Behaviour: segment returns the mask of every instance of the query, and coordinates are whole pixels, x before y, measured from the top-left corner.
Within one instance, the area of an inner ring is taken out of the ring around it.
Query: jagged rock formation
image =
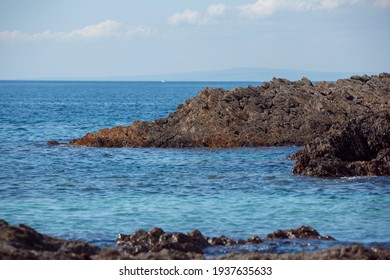
[[[215,238],[204,237],[200,232],[196,230],[188,234],[178,233],[165,233],[161,228],[153,228],[148,232],[140,230],[128,235],[120,234],[117,239],[118,248],[101,248],[82,241],[73,241],[50,237],[35,230],[25,225],[13,226],[0,219],[0,259],[75,259],[137,259],[141,260],[154,259],[204,259],[204,248],[212,246],[228,246],[238,244],[254,244],[263,242],[257,235],[246,240],[233,240],[223,236]],[[338,247],[316,252],[291,254],[274,254],[257,252],[251,253],[226,255],[220,258],[227,259],[390,259],[390,251],[382,248],[367,248],[357,245]],[[316,230],[306,226],[283,231],[279,230],[266,236],[266,240],[274,240],[287,238],[292,239],[297,238],[310,239],[333,240],[330,236],[321,236]]]
[[[263,242],[257,235],[246,240],[233,240],[225,236],[208,238],[203,236],[201,232],[197,230],[192,231],[191,233],[185,234],[179,232],[167,233],[160,228],[153,228],[148,232],[141,230],[137,231],[129,235],[120,234],[116,240],[116,244],[121,245],[126,252],[134,255],[143,252],[158,252],[164,249],[172,249],[181,252],[188,253],[188,252],[192,253],[203,254],[204,249],[211,246],[230,246],[236,244],[247,244],[251,243],[255,244]]]
[[[120,126],[109,129],[103,129],[95,133],[89,133],[81,138],[71,141],[68,145],[95,147],[226,147],[304,145],[317,137],[325,137],[332,126],[341,125],[353,118],[369,114],[374,115],[381,111],[389,110],[390,74],[383,74],[373,76],[356,76],[334,82],[319,82],[314,85],[307,78],[294,82],[276,78],[257,87],[239,88],[231,90],[205,88],[195,97],[178,106],[176,112],[172,113],[166,118],[156,120],[152,122],[136,121],[130,126]]]
[[[330,136],[324,139],[318,138],[306,145],[303,150],[298,152],[293,158],[297,160],[296,164],[293,167],[293,173],[313,176],[328,177],[380,175],[390,175],[390,111],[373,115],[367,115],[359,117],[344,124],[341,128],[337,127],[331,129]]]

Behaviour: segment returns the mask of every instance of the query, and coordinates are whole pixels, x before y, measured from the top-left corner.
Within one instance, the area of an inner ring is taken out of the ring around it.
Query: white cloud
[[[52,39],[57,40],[82,39],[92,39],[115,38],[130,38],[137,35],[144,36],[149,36],[152,32],[150,27],[146,26],[137,26],[135,27],[131,26],[111,20],[107,20],[105,21],[94,25],[90,25],[79,29],[77,29],[67,32],[56,32],[46,31],[32,34],[19,31],[10,31],[0,32],[0,40],[12,40],[33,41],[48,40]]]
[[[238,8],[241,12],[242,15],[251,16],[249,17],[263,16],[267,16],[271,15],[277,10],[281,7],[283,1],[273,0],[259,0],[255,2],[255,3],[243,5],[238,7]]]
[[[178,12],[170,17],[169,20],[172,25],[178,25],[182,23],[193,24],[207,24],[227,14],[228,10],[231,16],[233,12],[245,17],[258,18],[271,16],[279,11],[283,10],[299,12],[325,10],[332,10],[342,6],[347,6],[360,5],[368,7],[373,6],[390,7],[390,0],[257,0],[254,2],[236,6],[228,6],[224,4],[215,4],[210,6],[203,12],[188,9],[182,12]]]
[[[170,23],[174,25],[177,25],[183,22],[187,23],[194,24],[198,21],[199,17],[199,13],[196,11],[187,9],[186,11],[176,13],[169,18]]]
[[[321,0],[321,6],[319,7],[326,9],[333,9],[338,7],[342,5],[352,5],[356,4],[360,2],[359,0]]]
[[[72,38],[83,38],[96,39],[112,37],[119,38],[129,38],[135,35],[142,35],[140,36],[150,35],[151,31],[150,27],[144,26],[139,26],[135,27],[131,26],[111,20],[106,20],[106,21],[93,25],[87,26],[81,29],[77,29],[70,32],[66,34],[67,37]]]
[[[195,24],[206,24],[218,18],[224,16],[228,8],[225,4],[215,4],[208,7],[204,13],[197,11],[188,9],[182,12],[176,13],[169,18],[169,22],[173,25],[179,25],[180,23]]]
[[[0,32],[0,40],[12,40],[35,41],[49,39],[54,38],[56,35],[49,31],[45,31],[40,33],[36,33],[32,34],[24,33],[20,31],[3,31],[5,32]]]
[[[219,17],[224,15],[227,9],[227,6],[223,4],[214,4],[216,5],[212,5],[207,8],[207,17],[210,18],[214,18]]]
[[[303,11],[307,11],[325,9],[333,9],[338,7],[342,5],[353,5],[357,4],[361,2],[361,0],[258,0],[254,3],[238,6],[238,9],[241,15],[252,17],[264,17],[272,15],[280,10]],[[380,0],[383,1],[390,1],[390,0]]]

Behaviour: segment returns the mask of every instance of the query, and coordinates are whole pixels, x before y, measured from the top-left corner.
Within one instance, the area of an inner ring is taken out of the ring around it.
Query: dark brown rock
[[[247,242],[253,244],[258,244],[263,242],[260,237],[256,236],[251,236],[253,237],[248,238]]]
[[[308,226],[301,226],[301,227],[294,229],[282,230],[278,230],[273,233],[269,234],[265,237],[269,240],[282,239],[298,239],[296,238],[305,239],[309,239],[330,240],[334,240],[334,238],[330,236],[323,236],[319,234],[316,230]]]
[[[172,249],[181,252],[203,254],[204,249],[211,246],[231,246],[237,244],[255,244],[260,243],[263,241],[257,236],[252,237],[247,240],[233,240],[223,235],[219,237],[204,237],[198,229],[186,234],[174,232],[175,233],[165,233],[161,228],[154,228],[147,232],[143,230],[139,230],[129,235],[123,234],[119,234],[115,244],[122,246],[123,250],[130,254],[134,255],[147,252],[158,252],[164,249]]]
[[[295,82],[275,78],[259,87],[238,88],[231,90],[205,88],[195,97],[178,106],[176,112],[172,113],[167,117],[150,122],[136,121],[130,126],[121,126],[108,129],[103,129],[95,133],[90,133],[81,138],[73,140],[68,144],[76,146],[101,147],[225,147],[303,145],[318,137],[325,137],[332,126],[341,125],[353,118],[367,114],[373,115],[380,111],[389,110],[390,74],[385,73],[375,76],[357,76],[334,82],[318,82],[313,85],[307,78]]]
[[[217,237],[209,238],[208,240],[209,244],[213,246],[230,246],[238,243],[237,242],[237,241],[231,239],[225,236],[219,236],[221,237]]]
[[[324,138],[318,138],[305,145],[304,150],[298,152],[293,158],[297,160],[293,168],[293,173],[307,175],[325,177],[360,176],[367,176],[390,175],[390,113],[387,111],[373,115],[365,115],[352,120],[343,125],[332,128],[328,137]]]
[[[260,238],[256,236],[248,239],[248,241],[241,240],[235,241],[224,236],[217,238],[205,238],[197,229],[189,234],[177,233],[165,233],[161,228],[153,228],[148,232],[140,230],[128,235],[119,235],[117,240],[118,248],[100,248],[81,241],[65,240],[44,235],[25,225],[13,226],[0,219],[0,259],[13,259],[18,260],[31,259],[85,260],[83,259],[104,260],[175,260],[204,259],[203,249],[209,246],[226,246],[237,244],[257,243],[262,242]],[[282,254],[249,253],[241,254],[230,254],[222,257],[222,259],[390,259],[390,251],[382,248],[368,248],[355,245],[344,247],[338,247],[312,253]],[[300,228],[277,232],[269,234],[267,238],[307,238],[328,239],[332,238],[320,236],[314,229],[308,227],[300,227]]]
[[[234,253],[220,257],[214,259],[223,260],[390,260],[390,251],[382,248],[376,247],[368,248],[358,245],[350,245],[352,246],[338,247],[334,247],[327,249],[314,252],[301,252],[294,254],[284,254],[262,253],[258,252],[239,254]]]
[[[130,235],[120,234],[115,242],[123,247],[121,250],[129,254],[134,255],[147,252],[158,252],[164,249],[173,250],[185,253],[192,253],[203,254],[203,248],[209,246],[206,238],[198,231],[194,231],[190,234],[176,233],[165,233],[161,228],[153,228],[148,232],[141,230],[137,231]]]
[[[60,145],[61,143],[57,141],[47,141],[47,144],[50,145]]]
[[[91,255],[98,253],[100,249],[97,247],[81,241],[68,241],[61,239],[55,238],[42,234],[31,228],[25,225],[13,226],[2,220],[0,222],[0,259],[89,259]]]

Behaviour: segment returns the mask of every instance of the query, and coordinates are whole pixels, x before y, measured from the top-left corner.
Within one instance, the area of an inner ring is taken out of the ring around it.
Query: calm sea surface
[[[131,124],[135,119],[152,120],[165,117],[188,98],[195,96],[197,92],[207,86],[229,89],[250,84],[241,82],[44,82],[0,81],[0,217],[12,224],[25,223],[44,233],[65,238],[80,239],[99,245],[112,245],[118,233],[130,233],[138,229],[149,229],[155,225],[165,230],[188,232],[198,228],[206,236],[225,235],[232,238],[247,238],[255,234],[261,237],[278,229],[285,229],[306,225],[312,226],[324,235],[332,235],[337,241],[320,241],[267,242],[256,247],[232,247],[234,251],[256,250],[284,252],[308,251],[329,246],[353,243],[378,244],[390,249],[390,177],[323,179],[295,176],[291,174],[292,161],[285,160],[287,156],[297,151],[299,147],[221,149],[158,149],[154,148],[120,149],[107,149],[46,146],[48,140],[68,141],[100,128]],[[219,254],[217,248],[209,254]]]

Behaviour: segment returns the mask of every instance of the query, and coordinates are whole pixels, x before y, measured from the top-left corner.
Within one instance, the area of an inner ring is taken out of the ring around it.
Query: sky
[[[168,0],[164,1],[150,0],[111,0],[107,1],[87,0],[56,1],[52,0],[0,0],[0,79],[84,78],[115,77],[219,70],[244,67],[290,69],[313,71],[354,72],[371,73],[390,72],[390,0],[234,0],[204,0],[190,1]]]

